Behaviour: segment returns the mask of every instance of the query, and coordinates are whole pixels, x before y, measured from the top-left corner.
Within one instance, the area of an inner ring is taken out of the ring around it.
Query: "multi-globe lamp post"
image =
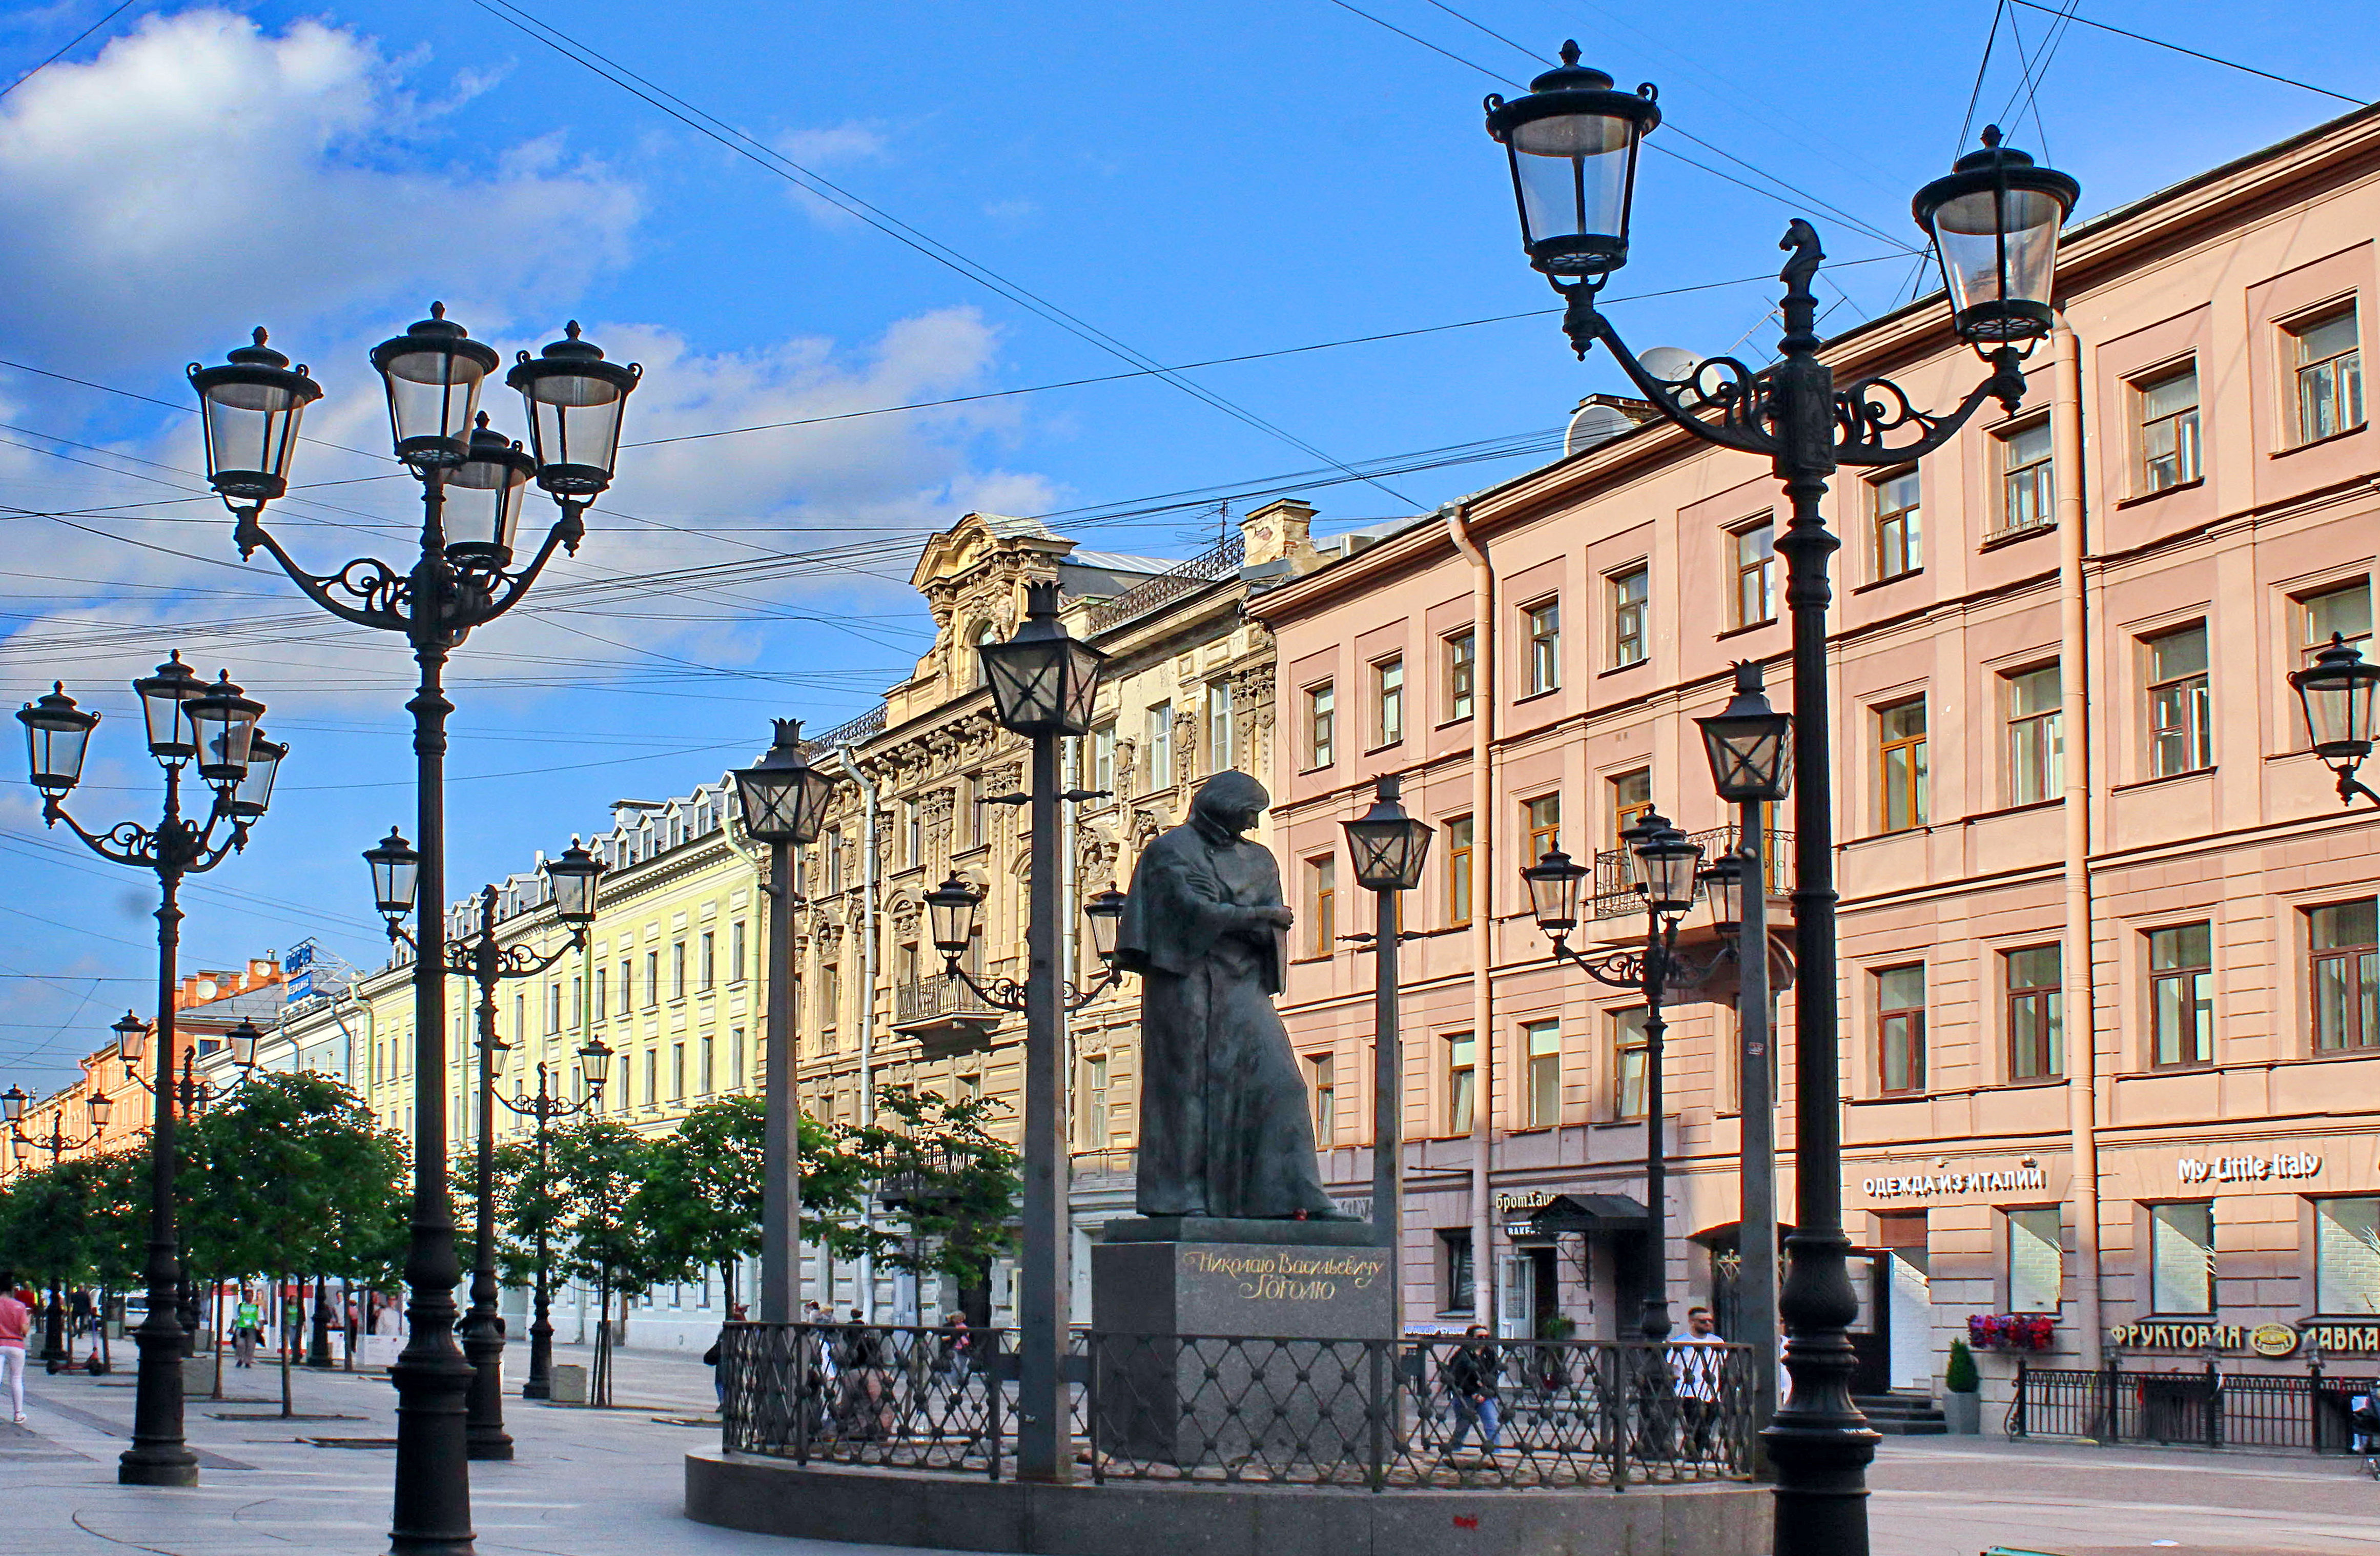
[[[1401,775],[1384,774],[1376,779],[1376,799],[1362,817],[1343,822],[1357,884],[1375,894],[1375,1017],[1372,1222],[1377,1243],[1390,1251],[1393,1262],[1401,1237],[1402,1073],[1399,1004],[1402,918],[1399,896],[1420,884],[1434,829],[1407,813],[1401,803]],[[1392,1281],[1389,1339],[1395,1341],[1402,1335],[1402,1295]]]
[[[527,945],[505,946],[497,934],[499,893],[492,884],[482,889],[477,933],[444,943],[445,971],[477,984],[478,1107],[475,1160],[474,1254],[470,1307],[460,1327],[463,1351],[474,1370],[467,1411],[468,1454],[472,1460],[511,1460],[514,1443],[504,1427],[501,1365],[504,1345],[495,1260],[493,1134],[501,1055],[509,1050],[496,1030],[496,992],[504,980],[541,976],[569,954],[585,949],[604,868],[574,839],[568,850],[544,864],[558,922],[570,930],[569,940],[542,956]],[[390,939],[419,946],[403,921],[415,915],[420,871],[419,855],[394,826],[387,838],[363,854],[371,873],[376,906],[385,920]],[[539,1065],[542,1093],[544,1065]]]
[[[148,1311],[136,1334],[139,1354],[132,1444],[119,1457],[119,1481],[130,1485],[191,1486],[197,1483],[198,1462],[184,1441],[181,1361],[187,1331],[175,1301],[181,1276],[175,1210],[176,1116],[172,1100],[181,883],[185,876],[211,871],[244,847],[253,825],[265,813],[286,746],[261,737],[257,723],[265,709],[222,675],[210,686],[174,654],[152,674],[133,680],[151,755],[161,764],[164,784],[162,812],[154,826],[124,821],[94,834],[67,812],[64,798],[79,782],[98,713],[79,709],[60,685],[17,714],[27,731],[30,781],[42,796],[44,823],[63,822],[102,858],[154,874],[159,888],[154,1112],[151,1136],[151,1201],[146,1268]],[[183,774],[191,766],[212,795],[202,820],[183,814]]]
[[[1937,251],[1951,329],[1986,360],[1990,373],[1950,411],[1924,412],[1889,379],[1863,377],[1839,388],[1821,351],[1814,283],[1823,257],[1815,229],[1798,218],[1788,228],[1779,361],[1758,372],[1730,357],[1707,359],[1679,380],[1661,377],[1631,354],[1595,298],[1626,260],[1640,144],[1661,122],[1652,86],[1620,91],[1609,74],[1582,66],[1574,42],[1523,97],[1486,99],[1488,133],[1505,147],[1527,257],[1567,303],[1562,328],[1581,357],[1598,341],[1661,419],[1707,444],[1768,457],[1790,502],[1791,524],[1776,548],[1787,555],[1787,600],[1791,619],[1794,762],[1802,776],[1794,810],[1798,1200],[1781,1301],[1791,1394],[1764,1435],[1776,1467],[1778,1556],[1864,1556],[1868,1550],[1864,1476],[1877,1441],[1850,1396],[1853,1356],[1847,1328],[1857,1317],[1841,1205],[1841,1097],[1827,620],[1832,592],[1828,560],[1839,544],[1819,506],[1836,468],[1903,465],[1945,446],[1988,399],[2012,413],[2024,396],[2023,357],[2054,328],[2054,268],[2058,232],[2080,195],[2076,181],[2001,143],[1998,128],[1913,199],[1912,215]]]
[[[1012,638],[978,649],[996,723],[1029,741],[1026,974],[1023,980],[980,981],[962,965],[981,896],[955,876],[926,896],[933,942],[947,968],[995,1008],[1022,1012],[1026,1021],[1023,1230],[1019,1318],[1017,1477],[1034,1482],[1070,1480],[1075,1465],[1064,1374],[1071,1293],[1065,1138],[1066,1086],[1061,1015],[1114,984],[1111,962],[1124,900],[1111,889],[1096,894],[1085,905],[1094,947],[1110,966],[1098,983],[1073,990],[1061,978],[1059,944],[1061,930],[1059,741],[1087,734],[1105,653],[1068,633],[1059,616],[1059,585],[1045,580],[1027,585],[1026,615]]]
[[[599,1109],[613,1051],[591,1035],[577,1052],[581,1078],[581,1094],[576,1101],[566,1103],[553,1088],[552,1068],[542,1060],[536,1064],[537,1088],[531,1095],[518,1100],[498,1096],[497,1100],[512,1113],[533,1118],[539,1182],[543,1184],[548,1173],[551,1124]],[[521,1390],[524,1400],[545,1400],[551,1396],[553,1327],[551,1319],[551,1253],[545,1219],[540,1218],[534,1238],[533,1301],[528,1370]]]
[[[87,1132],[78,1138],[67,1137],[63,1107],[51,1111],[47,1136],[24,1134],[21,1124],[30,1097],[20,1088],[14,1086],[0,1095],[0,1119],[6,1123],[12,1153],[19,1163],[32,1151],[44,1152],[55,1166],[67,1151],[79,1149],[100,1139],[112,1114],[113,1100],[106,1093],[94,1092],[86,1097]],[[46,1370],[54,1374],[72,1360],[65,1331],[62,1271],[50,1271],[50,1290],[45,1314],[42,1356]]]
[[[430,315],[369,354],[383,385],[395,458],[422,486],[422,520],[414,557],[401,565],[362,556],[324,576],[307,572],[262,525],[265,504],[285,495],[304,408],[322,393],[304,369],[267,345],[263,330],[218,366],[190,365],[189,379],[200,401],[210,483],[235,516],[234,541],[245,558],[264,548],[307,597],[336,619],[403,637],[419,672],[411,711],[417,766],[418,891],[443,906],[445,843],[443,784],[450,703],[442,686],[445,661],[468,633],[517,605],[558,550],[577,551],[587,508],[613,481],[625,403],[641,370],[609,360],[572,325],[536,357],[523,350],[504,381],[522,395],[531,441],[528,449],[496,432],[480,408],[480,391],[501,359],[432,305]],[[448,1199],[447,1123],[443,1099],[424,1084],[415,1096],[413,1199],[405,1274],[409,1292],[407,1346],[390,1371],[398,1393],[392,1550],[398,1556],[461,1556],[472,1548],[466,1407],[476,1372],[456,1345],[454,1288],[459,1272]],[[415,1073],[425,1079],[445,1074],[443,910],[423,915],[415,976]],[[516,566],[515,543],[526,487],[532,480],[559,504],[559,514],[526,565]]]
[[[753,766],[734,772],[745,833],[771,850],[765,933],[767,953],[760,1319],[766,1324],[791,1324],[796,1316],[800,1273],[799,1100],[795,1071],[798,1061],[795,848],[814,845],[823,828],[836,777],[808,763],[797,720],[775,719],[773,744]]]

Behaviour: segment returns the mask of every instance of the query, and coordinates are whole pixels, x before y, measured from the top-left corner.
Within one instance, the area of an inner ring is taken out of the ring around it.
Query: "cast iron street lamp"
[[[1581,356],[1598,340],[1662,419],[1715,445],[1768,456],[1792,510],[1785,537],[1792,643],[1795,761],[1805,779],[1795,799],[1797,1020],[1797,1210],[1782,1302],[1792,1395],[1763,1435],[1778,1468],[1777,1556],[1866,1556],[1864,1472],[1877,1442],[1850,1397],[1853,1356],[1846,1327],[1857,1318],[1841,1211],[1840,1094],[1829,707],[1826,650],[1829,554],[1839,546],[1819,508],[1837,466],[1903,465],[1946,445],[1989,398],[2012,413],[2024,397],[2023,354],[2051,329],[2056,238],[2080,194],[2076,181],[2000,144],[1997,127],[1985,129],[1983,146],[1917,193],[1912,214],[1937,248],[1953,330],[1989,362],[1991,372],[1949,413],[1923,412],[1889,379],[1864,377],[1839,389],[1820,350],[1813,282],[1823,257],[1815,228],[1799,218],[1788,227],[1779,361],[1758,373],[1731,357],[1708,359],[1677,381],[1646,371],[1596,307],[1596,293],[1625,261],[1638,142],[1659,123],[1649,84],[1634,94],[1614,91],[1612,77],[1579,66],[1576,44],[1564,44],[1561,67],[1538,77],[1522,99],[1488,98],[1488,131],[1506,147],[1529,260],[1568,302],[1563,329]]]
[[[1666,1170],[1663,999],[1669,988],[1698,986],[1709,968],[1681,963],[1673,954],[1679,922],[1694,904],[1703,849],[1656,811],[1648,810],[1621,836],[1636,861],[1637,884],[1647,911],[1646,942],[1644,950],[1588,957],[1566,943],[1579,921],[1580,887],[1589,870],[1556,848],[1521,872],[1529,893],[1533,916],[1551,942],[1553,953],[1608,987],[1639,992],[1645,1002],[1643,1104],[1645,1129],[1648,1270],[1639,1323],[1643,1339],[1658,1344],[1672,1332],[1667,1293]]]
[[[54,1168],[67,1150],[77,1150],[96,1141],[103,1132],[112,1112],[113,1099],[104,1093],[90,1093],[85,1100],[90,1131],[79,1139],[68,1139],[65,1133],[63,1107],[52,1112],[48,1137],[25,1135],[19,1126],[29,1097],[21,1088],[13,1086],[0,1097],[0,1116],[5,1116],[15,1155],[20,1160],[30,1151],[38,1149],[48,1154]],[[62,1288],[63,1271],[54,1269],[50,1273],[50,1296],[45,1316],[42,1357],[47,1371],[55,1374],[72,1360],[65,1334]]]
[[[174,1308],[179,1265],[175,1213],[176,1121],[172,1101],[180,886],[184,876],[210,871],[245,845],[251,825],[263,815],[285,746],[258,739],[257,722],[265,710],[223,675],[210,687],[182,663],[176,651],[152,674],[131,683],[141,706],[149,748],[164,772],[162,816],[153,828],[125,821],[94,834],[67,814],[62,800],[79,781],[96,714],[78,708],[60,685],[17,714],[28,734],[30,782],[42,794],[44,824],[66,823],[93,852],[113,862],[153,872],[159,884],[155,1109],[152,1132],[151,1213],[147,1260],[148,1312],[136,1335],[139,1355],[133,1442],[119,1458],[120,1484],[189,1486],[197,1483],[197,1460],[183,1441],[181,1367],[186,1327]],[[192,763],[214,794],[203,821],[185,819],[181,808],[182,772]]]
[[[550,1087],[550,1067],[541,1060],[536,1064],[537,1090],[528,1100],[497,1099],[509,1112],[534,1118],[539,1183],[543,1186],[549,1164],[549,1125],[553,1119],[573,1117],[599,1107],[613,1052],[598,1039],[590,1037],[577,1052],[584,1090],[577,1103],[565,1103]],[[550,1318],[550,1258],[545,1219],[540,1216],[535,1236],[534,1312],[530,1328],[530,1362],[521,1396],[528,1400],[546,1400],[551,1394],[552,1326]]]
[[[1697,719],[1718,798],[1738,806],[1737,849],[1705,869],[1703,880],[1719,933],[1735,937],[1739,983],[1737,991],[1741,1205],[1737,1236],[1739,1311],[1738,1339],[1751,1345],[1750,1392],[1755,1426],[1766,1425],[1777,1410],[1778,1255],[1775,1190],[1775,1106],[1767,921],[1768,886],[1767,807],[1786,798],[1791,784],[1791,715],[1775,712],[1764,696],[1762,669],[1755,662],[1736,664],[1735,695],[1720,713]]]
[[[747,834],[771,848],[771,876],[767,893],[767,1025],[765,1047],[761,1321],[777,1325],[795,1321],[800,1253],[798,1045],[795,1039],[798,984],[795,923],[795,848],[813,845],[821,833],[836,777],[807,762],[798,720],[774,719],[774,742],[753,767],[735,772],[739,807]]]
[[[1401,1236],[1402,1076],[1399,990],[1402,930],[1399,895],[1419,885],[1434,829],[1407,814],[1400,802],[1401,775],[1382,774],[1376,779],[1376,800],[1361,818],[1343,822],[1357,883],[1376,896],[1376,925],[1372,942],[1376,959],[1373,1152],[1373,1227],[1379,1245],[1394,1251]],[[1402,1337],[1402,1294],[1392,1281],[1390,1340]]]
[[[409,702],[416,748],[419,888],[442,911],[424,916],[415,973],[415,1073],[426,1080],[445,1074],[443,772],[450,703],[441,685],[446,658],[472,629],[504,615],[525,595],[559,547],[575,551],[584,533],[583,512],[612,480],[625,401],[641,370],[608,361],[571,326],[536,359],[524,350],[505,381],[524,395],[532,441],[529,451],[492,432],[478,409],[480,389],[500,358],[431,305],[431,315],[370,353],[385,390],[395,456],[422,484],[423,519],[415,560],[402,568],[366,556],[320,577],[305,571],[261,525],[264,504],[284,494],[304,407],[322,394],[306,371],[266,345],[263,330],[220,366],[190,365],[189,379],[201,402],[210,481],[237,518],[234,540],[245,558],[262,546],[311,601],[343,622],[404,635],[419,665],[418,690]],[[458,1274],[449,1199],[444,1100],[424,1083],[415,1095],[414,1190],[405,1275],[410,1293],[407,1343],[390,1373],[399,1394],[392,1550],[399,1556],[463,1556],[472,1547],[465,1402],[475,1374],[455,1343],[454,1287]],[[515,569],[513,546],[525,485],[531,477],[560,504],[560,514],[527,566]]]
[[[1064,1378],[1071,1287],[1064,1140],[1066,1089],[1060,1016],[1115,982],[1111,966],[1099,984],[1076,991],[1060,978],[1059,739],[1087,735],[1105,653],[1070,635],[1059,618],[1059,588],[1052,580],[1028,585],[1026,617],[1011,638],[978,649],[996,723],[1030,741],[1028,900],[1026,979],[981,983],[961,965],[980,896],[954,876],[927,897],[933,941],[948,970],[995,1008],[1023,1012],[1026,1022],[1025,1173],[1019,1312],[1018,1478],[1041,1482],[1071,1480],[1075,1458]],[[1110,890],[1086,905],[1095,946],[1106,961],[1114,950],[1123,896]]]
[[[493,1136],[499,1055],[510,1048],[497,1035],[495,993],[504,979],[540,977],[570,953],[585,948],[604,867],[573,839],[570,848],[544,867],[552,890],[557,920],[571,930],[571,939],[541,957],[526,945],[504,946],[496,936],[498,889],[490,884],[481,891],[479,930],[469,938],[444,942],[445,971],[476,982],[479,1060],[474,1257],[470,1307],[461,1325],[462,1347],[473,1368],[468,1410],[468,1454],[470,1459],[502,1461],[513,1458],[513,1443],[503,1424],[502,1358],[504,1346],[494,1251]],[[419,887],[419,859],[394,826],[388,838],[364,853],[373,877],[376,906],[386,920],[390,940],[417,943],[402,921],[415,913],[416,898],[383,893]]]
[[[2354,776],[2380,736],[2380,666],[2364,662],[2358,648],[2335,632],[2330,644],[2317,652],[2313,665],[2289,673],[2287,680],[2298,695],[2312,748],[2334,772],[2342,805],[2351,806],[2357,794],[2380,806],[2380,795]]]

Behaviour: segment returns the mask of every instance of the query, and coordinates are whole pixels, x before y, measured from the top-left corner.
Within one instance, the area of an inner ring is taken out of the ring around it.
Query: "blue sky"
[[[248,685],[297,750],[251,848],[190,891],[183,966],[229,966],[311,934],[360,965],[382,955],[358,851],[412,811],[405,661],[392,645],[314,614],[265,560],[240,567],[221,507],[201,499],[184,362],[217,358],[260,322],[326,386],[277,532],[323,571],[367,549],[401,556],[414,494],[382,457],[387,433],[364,352],[437,299],[505,352],[551,339],[566,317],[648,372],[627,419],[632,447],[583,547],[519,614],[458,652],[449,816],[457,895],[604,821],[612,798],[681,792],[761,748],[771,714],[832,723],[862,710],[923,648],[925,620],[905,583],[919,536],[972,507],[1040,515],[1099,548],[1184,555],[1216,532],[1216,500],[1303,491],[1332,525],[1409,512],[1524,469],[1543,453],[1442,464],[1429,453],[1551,433],[1581,393],[1620,386],[1608,364],[1573,362],[1518,250],[1508,188],[1478,106],[1571,37],[1625,84],[1657,80],[1667,121],[1641,177],[1633,262],[1610,292],[1633,344],[1765,351],[1777,236],[1793,213],[1815,218],[1835,260],[1833,330],[1910,295],[1909,196],[1989,119],[2083,182],[2085,213],[2107,208],[2344,111],[2337,101],[1995,0],[1645,7],[1563,0],[1331,0],[791,6],[721,0],[696,9],[601,0],[132,6],[77,43],[111,0],[62,0],[0,15],[0,84],[67,51],[0,101],[0,512],[16,542],[0,575],[0,692],[19,702],[56,679],[106,714],[77,811],[90,824],[154,817],[157,775],[139,746],[127,682],[175,647]],[[0,792],[0,1079],[54,1087],[127,1005],[151,1010],[152,882],[85,855],[13,779]],[[2083,16],[2355,95],[2380,92],[2380,52],[2364,6],[2088,0]],[[676,117],[550,47],[540,22],[637,73]],[[1402,337],[1051,390],[1038,386],[1412,331]],[[824,178],[912,235],[904,243],[801,183]],[[733,569],[700,588],[644,576],[701,565]],[[1406,468],[1366,483],[1329,469],[1375,461]]]

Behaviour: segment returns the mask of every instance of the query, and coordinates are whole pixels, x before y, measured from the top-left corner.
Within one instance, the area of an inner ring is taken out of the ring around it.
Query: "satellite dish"
[[[1648,374],[1658,379],[1674,383],[1684,381],[1701,365],[1703,359],[1687,348],[1672,346],[1651,347],[1639,355],[1639,361]]]
[[[1634,423],[1616,407],[1590,402],[1582,403],[1570,420],[1565,437],[1564,453],[1566,457],[1602,444],[1631,430]]]

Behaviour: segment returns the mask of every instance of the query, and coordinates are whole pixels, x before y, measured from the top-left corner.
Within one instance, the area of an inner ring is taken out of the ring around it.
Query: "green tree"
[[[1018,1154],[988,1127],[1005,1109],[996,1099],[978,1097],[951,1100],[935,1092],[897,1085],[880,1087],[873,1122],[848,1131],[847,1149],[877,1185],[880,1201],[904,1223],[904,1230],[869,1229],[870,1251],[887,1264],[921,1274],[947,1274],[968,1285],[982,1284],[990,1260],[1014,1247],[1014,1217],[1021,1186]]]
[[[611,1404],[611,1298],[638,1295],[666,1276],[669,1262],[656,1255],[650,1240],[632,1219],[630,1205],[650,1172],[653,1143],[628,1126],[609,1121],[581,1119],[550,1134],[551,1188],[562,1209],[556,1222],[563,1240],[556,1267],[564,1273],[595,1283],[598,1295],[599,1322],[589,1392],[590,1404]]]
[[[90,1279],[99,1254],[94,1230],[100,1176],[90,1158],[47,1161],[18,1173],[9,1183],[5,1201],[0,1201],[0,1261],[10,1265],[21,1277],[45,1288],[48,1302],[68,1287],[79,1286]],[[49,1321],[46,1313],[39,1322],[45,1331]]]

